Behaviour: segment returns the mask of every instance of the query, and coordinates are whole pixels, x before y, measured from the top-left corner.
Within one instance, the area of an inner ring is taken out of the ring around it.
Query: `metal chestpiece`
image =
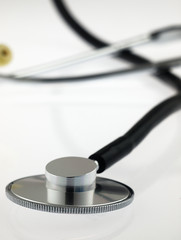
[[[98,166],[95,161],[89,159],[77,157],[67,157],[63,158],[57,159],[47,164],[45,170],[45,174],[41,175],[31,176],[16,180],[8,184],[6,188],[6,194],[9,199],[15,203],[22,206],[33,209],[38,210],[57,213],[84,214],[107,212],[122,208],[128,205],[132,202],[134,194],[133,190],[127,186],[119,182],[113,180],[100,177],[96,177],[96,174]]]

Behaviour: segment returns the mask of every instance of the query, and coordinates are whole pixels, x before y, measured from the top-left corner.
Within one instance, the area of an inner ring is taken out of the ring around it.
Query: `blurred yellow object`
[[[12,59],[12,55],[11,51],[7,46],[0,44],[0,66],[3,66],[8,64]]]

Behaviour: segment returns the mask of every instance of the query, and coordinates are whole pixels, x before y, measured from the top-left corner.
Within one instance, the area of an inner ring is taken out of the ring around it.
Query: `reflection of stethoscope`
[[[154,40],[159,40],[166,36],[175,35],[175,33],[180,33],[181,27],[177,26],[162,29],[149,34],[109,46],[91,34],[86,30],[71,16],[63,2],[59,0],[54,0],[55,5],[63,17],[76,32],[84,39],[96,47],[101,49],[93,52],[80,55],[64,61],[57,61],[21,71],[3,77],[24,81],[46,81],[50,82],[57,81],[81,80],[108,76],[142,70],[154,69],[154,75],[165,82],[173,86],[177,89],[178,93],[174,96],[166,100],[159,104],[150,111],[139,121],[123,136],[117,139],[90,156],[89,158],[69,157],[58,159],[51,162],[46,166],[45,175],[39,175],[16,180],[10,183],[6,189],[6,193],[9,199],[18,204],[26,207],[44,211],[62,213],[94,213],[105,212],[115,210],[126,206],[132,202],[134,193],[131,188],[119,182],[104,178],[96,177],[96,173],[101,173],[122,158],[129,154],[148,134],[157,125],[168,116],[181,108],[181,79],[169,71],[169,67],[180,65],[181,59],[174,59],[157,63],[152,63],[148,60],[132,53],[128,48]],[[115,53],[117,57],[122,58],[137,65],[136,67],[93,75],[50,79],[44,79],[35,77],[31,77],[43,72],[66,66],[109,54]]]

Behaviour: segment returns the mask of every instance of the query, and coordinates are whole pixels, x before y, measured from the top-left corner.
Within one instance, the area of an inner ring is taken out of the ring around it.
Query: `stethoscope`
[[[53,0],[59,12],[70,26],[85,40],[94,46],[100,49],[63,60],[59,60],[19,71],[15,73],[3,76],[8,79],[22,81],[46,82],[83,80],[104,77],[117,74],[123,74],[137,71],[148,70],[154,70],[154,75],[163,81],[175,87],[178,92],[177,94],[162,102],[152,109],[128,131],[122,136],[110,143],[87,158],[75,157],[66,157],[54,160],[47,164],[45,168],[45,174],[27,177],[13,181],[6,188],[6,194],[9,199],[15,203],[28,208],[50,212],[80,214],[107,212],[119,209],[128,205],[133,201],[134,193],[130,187],[122,183],[109,179],[97,177],[97,173],[102,173],[118,161],[130,153],[149,133],[154,128],[168,116],[181,108],[181,79],[169,71],[170,68],[181,64],[181,58],[166,60],[157,63],[153,63],[146,59],[131,52],[129,48],[153,41],[157,41],[163,38],[170,36],[175,37],[180,34],[181,26],[168,27],[124,41],[110,45],[95,37],[80,25],[71,15],[62,0]],[[40,78],[35,76],[41,73],[54,70],[61,67],[65,67],[104,56],[112,53],[116,57],[124,59],[137,65],[131,68],[92,75],[56,78]]]

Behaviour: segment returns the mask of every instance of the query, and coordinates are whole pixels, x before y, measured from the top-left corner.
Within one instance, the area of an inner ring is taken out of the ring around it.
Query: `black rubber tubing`
[[[61,17],[62,17],[72,30],[77,34],[84,40],[93,46],[93,47],[98,48],[104,47],[109,45],[109,43],[105,42],[94,35],[84,28],[73,15],[68,8],[63,0],[52,0],[53,4],[55,5],[56,9]],[[170,85],[175,88],[177,89],[175,90],[181,91],[181,82],[180,78],[176,76],[167,69],[158,69],[154,75],[165,83]],[[122,59],[134,64],[144,64],[151,63],[151,61],[143,57],[132,52],[132,51],[128,49],[118,52],[115,56]],[[155,32],[156,37],[158,34],[158,32]]]
[[[151,110],[140,120],[124,135],[121,137],[110,143],[89,157],[90,159],[95,160],[99,163],[99,167],[98,172],[99,174],[127,155],[148,135],[153,128],[154,128],[161,122],[171,114],[180,109],[181,109],[181,94],[178,94],[164,101],[155,107]]]
[[[111,166],[129,153],[148,135],[150,131],[168,116],[176,111],[181,108],[181,94],[179,93],[173,97],[169,98],[155,107],[150,111],[136,124],[123,136],[112,142],[95,153],[90,156],[89,159],[97,160],[99,164],[99,168],[98,173],[100,173]],[[81,37],[93,46],[98,48],[103,47],[108,45],[108,44],[97,38],[81,26],[69,12],[67,8],[62,0],[53,0],[53,1],[61,15],[71,28]],[[157,77],[173,87],[180,92],[181,90],[181,79],[169,71],[169,69],[165,69],[161,68],[155,74]],[[150,63],[150,61],[144,58],[133,53],[129,50],[125,50],[118,53],[117,57],[124,59],[132,63],[137,64],[143,64]],[[156,31],[155,36],[157,37],[158,33]]]

